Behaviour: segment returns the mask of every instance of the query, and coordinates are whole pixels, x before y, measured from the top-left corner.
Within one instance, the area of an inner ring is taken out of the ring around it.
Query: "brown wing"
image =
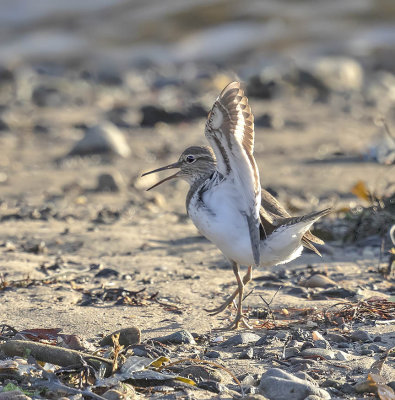
[[[248,100],[240,86],[240,82],[231,82],[222,92],[215,102],[210,112],[206,123],[205,134],[214,151],[217,160],[216,169],[225,179],[231,178],[239,199],[239,211],[246,216],[248,225],[255,264],[259,266],[259,253],[260,237],[259,230],[260,222],[259,218],[260,196],[261,190],[257,165],[253,156],[254,140],[254,120]]]

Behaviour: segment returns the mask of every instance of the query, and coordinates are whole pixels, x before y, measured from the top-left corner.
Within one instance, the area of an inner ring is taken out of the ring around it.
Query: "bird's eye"
[[[189,163],[192,163],[196,161],[195,157],[193,155],[189,155],[186,157],[186,161]]]

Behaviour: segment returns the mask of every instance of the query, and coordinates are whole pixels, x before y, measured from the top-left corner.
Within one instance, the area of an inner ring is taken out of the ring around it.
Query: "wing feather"
[[[239,190],[240,204],[240,211],[245,213],[250,232],[251,243],[255,263],[259,265],[259,229],[260,225],[259,216],[261,190],[257,165],[253,155],[254,143],[254,118],[246,96],[240,86],[240,82],[231,82],[222,92],[215,102],[209,114],[206,125],[205,134],[215,153],[217,162],[217,170],[225,179],[233,179],[235,190]]]

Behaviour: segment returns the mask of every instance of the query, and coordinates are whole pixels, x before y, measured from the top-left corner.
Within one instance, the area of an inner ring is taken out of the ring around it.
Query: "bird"
[[[329,208],[298,217],[292,217],[275,197],[261,187],[258,167],[253,154],[254,146],[254,117],[240,82],[234,81],[227,85],[216,99],[212,108],[208,115],[205,127],[205,135],[211,147],[207,146],[192,146],[185,149],[175,163],[145,173],[141,176],[177,168],[176,173],[158,182],[146,190],[150,190],[165,182],[177,178],[184,179],[190,187],[186,197],[186,208],[189,216],[201,234],[217,246],[230,263],[237,281],[237,288],[220,307],[207,310],[212,316],[224,311],[238,296],[236,317],[225,329],[237,329],[241,323],[250,328],[242,309],[242,304],[245,286],[252,278],[252,267],[270,267],[288,262],[300,256],[304,246],[321,255],[314,245],[325,243],[310,232],[311,226],[320,218],[332,212]],[[240,275],[240,266],[247,266],[247,271],[243,278]]]

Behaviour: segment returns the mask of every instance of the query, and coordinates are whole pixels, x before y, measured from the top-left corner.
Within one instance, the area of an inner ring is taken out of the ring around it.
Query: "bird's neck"
[[[211,170],[207,170],[204,174],[197,174],[192,177],[188,180],[189,185],[190,183],[190,188],[187,195],[186,202],[186,207],[188,211],[189,204],[193,196],[197,190],[200,190],[201,186],[212,176],[214,175],[215,169]]]

